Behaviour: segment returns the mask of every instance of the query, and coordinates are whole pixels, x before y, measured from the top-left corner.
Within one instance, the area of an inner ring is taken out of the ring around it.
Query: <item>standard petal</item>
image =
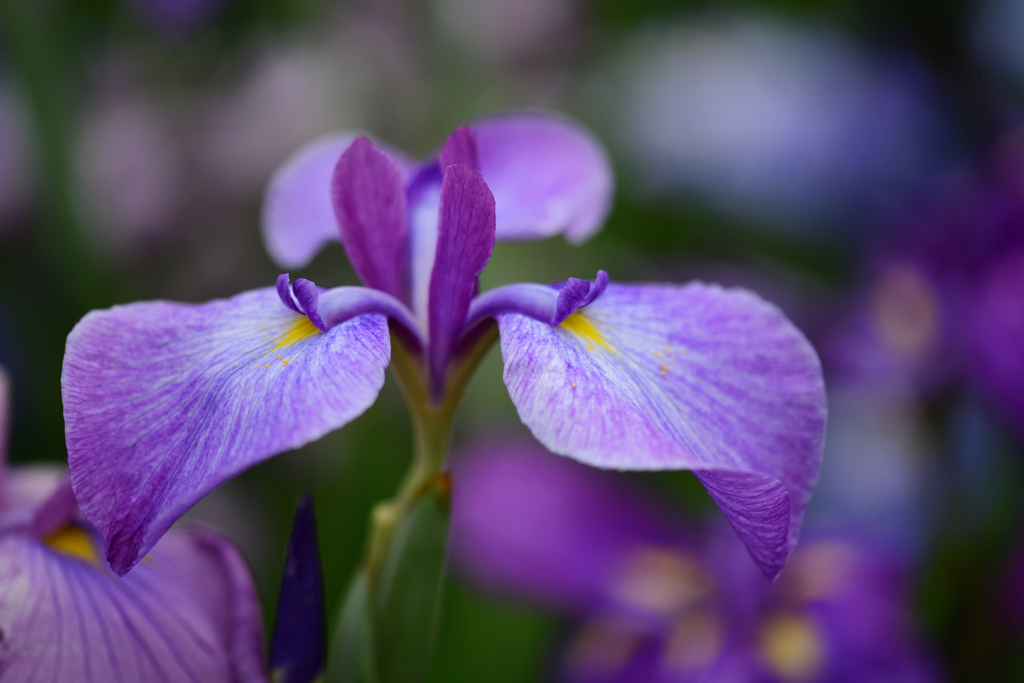
[[[352,132],[340,132],[313,141],[292,155],[273,174],[266,190],[262,211],[262,230],[265,247],[275,262],[286,268],[300,268],[308,264],[319,250],[328,243],[340,240],[340,232],[331,201],[331,178],[338,160],[359,134]]]
[[[260,610],[248,571],[238,552],[222,538],[205,531],[168,534],[133,574],[121,580],[88,558],[90,542],[86,531],[70,528],[63,533],[76,536],[74,547],[58,541],[51,547],[24,534],[7,534],[0,541],[0,683],[13,683],[22,681],[100,683],[119,681],[162,681],[168,683],[235,683],[267,680],[263,662]]]
[[[612,168],[606,151],[593,135],[577,123],[555,115],[536,113],[520,113],[487,118],[471,124],[476,133],[480,170],[494,195],[497,219],[497,239],[513,241],[546,238],[560,233],[573,243],[582,242],[599,230],[610,208],[614,185]]]
[[[446,168],[441,193],[437,250],[430,282],[429,299],[429,329],[430,355],[432,374],[435,382],[441,382],[451,352],[464,324],[471,300],[476,293],[478,278],[490,258],[495,242],[495,202],[481,174],[466,164],[457,164]]]
[[[689,469],[696,472],[768,577],[776,575],[795,544],[804,511],[819,471],[827,403],[819,361],[810,344],[779,310],[749,292],[695,283],[685,286],[657,285],[610,285],[600,298],[554,327],[518,314],[499,315],[505,382],[522,420],[547,448],[595,466],[618,469]]]
[[[358,137],[339,159],[331,180],[331,199],[341,231],[341,239],[353,267],[366,285],[385,292],[403,301],[407,300],[405,284],[405,269],[407,257],[407,212],[405,183],[401,169],[394,160],[363,137]]]
[[[85,515],[107,537],[106,553],[116,573],[125,574],[181,514],[219,483],[272,455],[301,446],[349,422],[373,403],[381,387],[391,351],[386,318],[378,314],[355,317],[321,333],[310,321],[284,306],[273,287],[199,305],[158,302],[137,303],[88,314],[69,335],[62,376],[65,425],[73,487]]]

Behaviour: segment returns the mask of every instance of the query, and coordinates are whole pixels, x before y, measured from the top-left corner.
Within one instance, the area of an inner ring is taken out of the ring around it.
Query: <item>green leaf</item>
[[[418,683],[425,679],[435,643],[441,607],[450,513],[450,480],[448,475],[440,474],[433,477],[398,521],[375,584],[374,601],[375,630],[379,683]]]
[[[369,577],[364,569],[360,569],[354,578],[345,597],[337,622],[337,629],[331,648],[327,679],[327,683],[379,683],[373,645],[373,626]]]

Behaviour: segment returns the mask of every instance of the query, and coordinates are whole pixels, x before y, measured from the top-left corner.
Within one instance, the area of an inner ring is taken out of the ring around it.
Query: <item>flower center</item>
[[[559,326],[565,329],[580,339],[587,344],[589,350],[594,350],[595,344],[611,352],[611,349],[601,333],[591,321],[582,312],[578,311],[568,316],[561,322]]]
[[[87,532],[78,527],[68,524],[56,530],[44,539],[44,543],[56,552],[82,560],[99,567],[99,560],[93,540]]]

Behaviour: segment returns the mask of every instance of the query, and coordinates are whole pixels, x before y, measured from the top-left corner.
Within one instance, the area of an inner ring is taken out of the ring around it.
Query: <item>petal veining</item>
[[[341,239],[353,267],[367,286],[383,291],[401,300],[406,300],[405,275],[407,252],[407,214],[405,182],[401,169],[394,160],[363,137],[358,137],[339,159],[331,181],[331,198],[341,231]]]
[[[437,249],[430,283],[429,316],[430,359],[432,373],[435,383],[441,382],[451,352],[462,330],[471,301],[476,293],[478,279],[493,251],[495,236],[495,208],[494,200],[481,174],[466,164],[456,164],[445,169],[441,195]]]
[[[282,304],[274,287],[242,293],[230,299],[192,305],[158,301],[133,304],[87,314],[69,336],[61,379],[71,479],[84,514],[106,537],[105,551],[112,567],[121,575],[128,571],[184,511],[224,480],[275,454],[304,445],[351,421],[373,403],[382,385],[390,354],[390,340],[384,315],[364,315],[333,326],[326,333]]]
[[[242,558],[228,542],[207,531],[168,534],[137,571],[122,579],[82,557],[89,542],[89,532],[77,529],[43,544],[24,534],[0,535],[0,656],[0,681],[101,683],[162,680],[167,683],[230,683],[267,681],[262,654],[261,622],[255,592]]]
[[[817,477],[823,445],[826,403],[820,365],[809,342],[777,309],[748,292],[695,283],[685,286],[609,285],[604,294],[585,309],[572,314],[556,327],[516,314],[498,314],[506,385],[522,420],[547,448],[595,466],[617,469],[689,469],[695,471],[768,576],[775,576],[795,544],[804,510]]]

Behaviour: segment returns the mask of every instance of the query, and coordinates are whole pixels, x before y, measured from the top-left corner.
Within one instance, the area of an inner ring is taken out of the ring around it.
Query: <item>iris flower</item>
[[[228,683],[267,681],[263,660],[261,617],[253,585],[242,555],[227,541],[214,533],[200,529],[170,532],[155,546],[131,577],[119,578],[103,565],[99,552],[102,538],[81,516],[66,475],[56,468],[28,467],[5,471],[4,454],[8,396],[5,376],[0,372],[0,645],[0,683],[58,681],[105,683],[113,681],[164,681],[176,683]]]
[[[552,679],[566,683],[726,683],[877,683],[896,681],[923,683],[942,680],[932,655],[922,647],[912,630],[901,563],[878,546],[851,535],[828,534],[803,540],[774,586],[764,581],[732,535],[684,524],[619,479],[546,454],[539,446],[509,442],[483,446],[467,457],[456,459],[452,536],[454,564],[468,577],[491,590],[553,607],[572,616],[575,622]]]
[[[285,267],[303,266],[326,241],[339,239],[365,287],[321,288],[283,274],[273,286],[198,305],[154,301],[89,312],[69,335],[61,380],[72,483],[86,517],[106,536],[105,552],[115,573],[126,574],[186,510],[221,482],[275,454],[302,446],[354,419],[377,399],[390,360],[410,402],[422,451],[412,472],[429,473],[443,467],[451,418],[468,375],[499,332],[505,384],[522,420],[548,449],[597,467],[634,470],[693,469],[767,575],[775,576],[792,549],[820,464],[826,409],[820,362],[807,340],[779,310],[750,292],[702,284],[612,284],[602,270],[593,281],[570,278],[563,285],[512,284],[479,294],[478,280],[497,240],[527,240],[560,234],[577,243],[599,230],[610,204],[613,182],[607,155],[590,134],[568,120],[541,114],[515,114],[484,119],[452,132],[438,156],[418,165],[351,134],[318,141],[288,160],[271,182],[263,219],[269,253]]]

